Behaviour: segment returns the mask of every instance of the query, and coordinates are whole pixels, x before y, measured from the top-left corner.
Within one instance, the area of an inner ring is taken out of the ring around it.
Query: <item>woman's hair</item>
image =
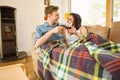
[[[73,24],[77,31],[81,26],[81,24],[82,20],[80,15],[76,13],[70,13],[70,15],[72,15],[74,19],[74,20]]]
[[[45,9],[45,16],[47,16],[47,14],[52,14],[53,11],[57,11],[59,9],[58,6],[57,6],[49,5],[51,6],[47,6]]]

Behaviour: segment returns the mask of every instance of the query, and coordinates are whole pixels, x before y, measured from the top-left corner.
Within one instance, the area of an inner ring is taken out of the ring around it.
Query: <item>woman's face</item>
[[[74,19],[72,15],[70,15],[67,19],[67,23],[73,25],[74,23]]]

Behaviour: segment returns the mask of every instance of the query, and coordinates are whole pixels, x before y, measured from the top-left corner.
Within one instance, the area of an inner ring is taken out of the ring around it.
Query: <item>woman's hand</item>
[[[77,33],[76,32],[76,28],[72,26],[72,27],[68,29],[68,33],[73,34]]]

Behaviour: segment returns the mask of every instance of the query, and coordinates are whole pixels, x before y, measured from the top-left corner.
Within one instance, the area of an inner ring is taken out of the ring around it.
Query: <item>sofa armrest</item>
[[[114,42],[119,43],[120,43],[120,21],[116,21],[118,22],[113,22],[112,26],[111,27],[110,35],[109,39]]]

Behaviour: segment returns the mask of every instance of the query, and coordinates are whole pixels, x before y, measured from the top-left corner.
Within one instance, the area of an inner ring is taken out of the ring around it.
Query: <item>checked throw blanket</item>
[[[39,56],[38,61],[38,72],[40,76],[41,77],[46,80],[120,80],[120,44],[117,44],[113,42],[107,40],[98,35],[91,33],[89,33],[89,34],[82,37],[75,42],[69,47],[66,47],[64,43],[59,41],[54,41],[45,46],[43,51],[44,55],[44,57]]]

